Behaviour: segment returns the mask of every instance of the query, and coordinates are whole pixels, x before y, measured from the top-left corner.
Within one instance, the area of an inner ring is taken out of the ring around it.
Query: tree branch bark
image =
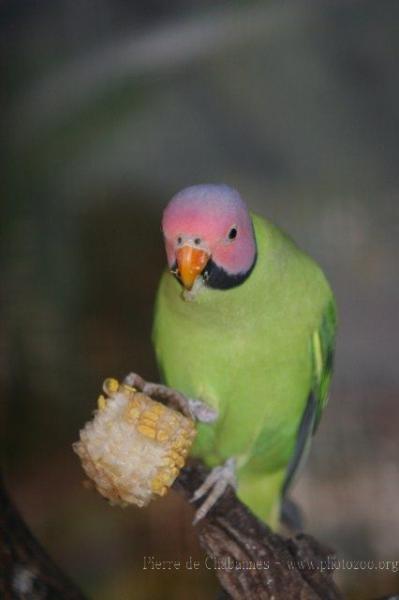
[[[1,475],[0,476],[0,599],[5,600],[82,600],[86,598],[73,583],[52,560],[32,534],[14,505],[6,491]]]
[[[197,526],[199,540],[209,558],[210,564],[215,570],[224,591],[224,598],[255,600],[338,600],[344,598],[332,579],[332,552],[312,537],[303,533],[287,539],[275,533],[263,523],[258,520],[236,496],[234,491],[230,486],[223,496]],[[189,499],[205,478],[207,471],[201,463],[192,461],[182,472],[174,484],[175,489]]]

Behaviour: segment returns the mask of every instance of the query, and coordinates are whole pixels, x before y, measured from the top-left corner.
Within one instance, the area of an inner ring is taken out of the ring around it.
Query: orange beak
[[[178,273],[181,280],[186,289],[191,290],[197,277],[202,273],[209,259],[210,255],[205,250],[193,247],[189,245],[185,245],[176,251],[176,257],[178,269]]]

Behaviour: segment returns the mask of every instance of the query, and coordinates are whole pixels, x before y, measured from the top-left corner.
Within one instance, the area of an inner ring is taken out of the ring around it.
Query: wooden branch
[[[34,537],[11,501],[5,489],[4,484],[0,475],[0,599],[5,600],[85,600],[85,597],[53,561]]]
[[[309,535],[302,534],[286,539],[275,533],[263,523],[258,520],[236,496],[233,490],[230,486],[222,497],[203,520],[198,523],[197,528],[200,543],[208,556],[210,566],[214,568],[224,591],[224,598],[255,600],[338,600],[344,598],[333,581],[331,569],[332,553]],[[189,499],[206,477],[207,471],[201,463],[194,461],[184,468],[173,486]]]

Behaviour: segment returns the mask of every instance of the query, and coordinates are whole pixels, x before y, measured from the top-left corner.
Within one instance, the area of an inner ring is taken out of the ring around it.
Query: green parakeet
[[[153,338],[160,369],[166,384],[217,410],[217,417],[212,423],[200,422],[192,453],[216,470],[211,485],[215,486],[223,475],[222,464],[233,464],[238,496],[260,518],[274,527],[278,524],[282,500],[306,451],[326,403],[332,372],[336,318],[334,298],[324,275],[315,262],[298,248],[281,230],[262,217],[250,213],[237,191],[225,185],[199,185],[185,189],[174,196],[165,209],[162,222],[168,265],[161,279],[156,304]]]

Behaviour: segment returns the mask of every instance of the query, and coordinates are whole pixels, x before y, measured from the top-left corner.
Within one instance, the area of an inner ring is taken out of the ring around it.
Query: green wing
[[[334,301],[331,299],[323,315],[320,328],[313,333],[312,340],[313,374],[313,382],[312,391],[315,397],[315,415],[313,429],[313,433],[317,428],[323,411],[328,401],[328,394],[333,372],[334,353],[335,347],[336,317],[336,309]]]
[[[295,449],[289,464],[282,490],[282,496],[285,497],[292,483],[296,473],[305,459],[310,446],[311,439],[318,426],[322,413],[328,401],[328,394],[333,370],[336,324],[336,310],[334,301],[332,298],[323,314],[320,326],[312,335],[311,344],[311,349],[313,364],[313,379],[312,386],[309,392],[307,404],[301,420],[296,439]]]

